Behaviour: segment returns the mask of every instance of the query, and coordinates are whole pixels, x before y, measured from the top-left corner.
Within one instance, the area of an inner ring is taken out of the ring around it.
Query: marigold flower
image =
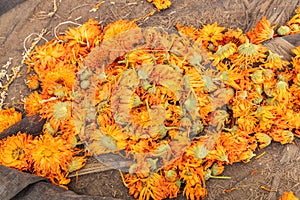
[[[52,70],[48,72],[43,74],[41,86],[43,90],[42,92],[44,99],[49,98],[56,95],[58,97],[66,97],[70,98],[75,82],[76,78],[76,72],[72,65],[65,65],[62,63],[60,63]]]
[[[276,109],[274,106],[261,106],[259,107],[258,107],[255,113],[255,117],[259,120],[259,125],[261,129],[261,130],[265,131],[271,128],[271,126],[274,122],[274,120],[276,117],[275,113]]]
[[[271,26],[270,21],[266,19],[265,15],[262,19],[263,20],[258,21],[256,25],[253,30],[250,31],[245,34],[249,37],[251,43],[257,44],[269,39],[273,38],[274,32],[274,30],[275,26]]]
[[[24,171],[30,170],[31,162],[31,160],[27,157],[30,152],[28,148],[29,143],[32,141],[32,136],[25,133],[21,133],[19,132],[18,134],[14,136],[10,136],[6,138],[0,142],[0,163],[3,165],[21,170],[26,170]]]
[[[45,69],[53,68],[53,67],[65,54],[64,48],[63,44],[59,43],[54,43],[53,41],[49,41],[49,42],[42,46],[38,47],[36,47],[36,52],[34,56],[35,59],[37,59],[32,61],[39,61],[40,65],[36,65],[34,68],[35,72],[38,74],[42,73]]]
[[[96,20],[92,19],[89,19],[89,21],[85,23],[81,26],[76,28],[70,28],[66,31],[66,35],[61,38],[69,40],[67,44],[70,46],[73,46],[78,44],[82,46],[86,46],[89,48],[97,46],[102,40],[103,36],[101,28],[99,24]]]
[[[199,30],[199,29],[192,27],[194,26],[187,27],[189,26],[183,26],[183,27],[178,23],[177,22],[176,26],[178,33],[183,36],[186,36],[191,39],[195,41],[199,38],[200,35]]]
[[[39,78],[37,74],[36,74],[29,76],[25,79],[27,79],[26,81],[26,85],[27,85],[29,89],[34,90],[38,88],[40,84],[39,82]]]
[[[300,58],[300,46],[299,46],[294,49],[292,49],[292,51],[295,55],[294,58],[297,58],[295,59]]]
[[[33,115],[39,113],[39,112],[42,107],[41,103],[42,97],[37,91],[36,91],[32,93],[31,92],[29,96],[25,98],[24,108],[28,116]]]
[[[244,43],[245,43],[248,38],[247,37],[243,32],[241,29],[234,30],[229,28],[224,34],[223,37],[223,43],[225,43],[220,45],[224,45],[229,43],[233,43],[237,45],[238,46],[239,46]]]
[[[262,47],[261,45],[257,45],[249,43],[249,40],[246,40],[246,42],[238,47],[238,54],[231,58],[231,60],[236,66],[240,66],[241,69],[245,68],[245,69],[249,68],[252,64],[256,62],[260,62],[264,63],[264,58],[266,57],[265,52],[266,52],[266,48]]]
[[[255,129],[257,125],[259,120],[255,117],[254,117],[252,113],[251,114],[245,115],[238,118],[237,119],[236,123],[240,129],[248,132],[253,132]]]
[[[202,41],[202,42],[206,48],[208,47],[209,43],[211,43],[216,47],[220,46],[219,45],[219,40],[220,42],[223,38],[223,33],[222,33],[225,29],[224,27],[220,27],[216,22],[213,24],[209,24],[202,26],[204,27],[199,30],[199,39],[198,37],[197,41]]]
[[[9,108],[1,110],[0,111],[0,133],[7,128],[14,124],[18,122],[22,119],[22,114],[19,112],[15,110],[15,108],[11,107],[13,108]]]
[[[224,162],[219,161],[215,163],[214,163],[211,168],[211,173],[213,176],[217,176],[221,174],[222,174],[225,169],[225,167],[223,163]]]
[[[66,142],[60,138],[56,138],[48,134],[44,134],[39,137],[34,139],[29,147],[33,164],[33,170],[35,174],[41,176],[46,177],[50,179],[52,183],[56,184],[60,184],[60,182],[66,178],[68,170],[67,163],[71,163],[73,154],[74,154],[72,150],[70,145],[66,144]]]
[[[58,126],[59,127],[64,124],[64,122],[70,119],[71,117],[71,102],[67,101],[63,102],[59,101],[48,101],[50,102],[46,102],[42,103],[42,107],[40,111],[40,115],[41,114],[43,118],[48,119],[50,123],[54,130],[58,130]]]
[[[128,31],[128,30],[138,28],[137,24],[133,21],[125,20],[119,20],[115,22],[108,25],[104,28],[104,39],[107,39],[112,37],[118,34]]]
[[[265,63],[261,65],[264,66],[266,68],[268,68],[274,70],[280,70],[285,69],[283,68],[289,64],[289,62],[285,60],[284,60],[277,54],[270,51],[269,52],[269,56],[268,54],[267,59]]]
[[[228,156],[228,160],[230,164],[237,162],[248,162],[254,156],[253,152],[257,146],[256,144],[256,140],[251,139],[249,135],[249,133],[242,131],[238,129],[236,132],[222,132],[219,138],[219,143],[223,145],[226,150]]]
[[[272,138],[274,141],[279,142],[282,144],[292,143],[294,139],[294,135],[291,131],[287,130],[283,130],[277,129],[276,130],[270,131],[269,134]]]
[[[222,61],[223,59],[227,58],[235,53],[237,49],[236,45],[233,43],[229,43],[223,46],[219,46],[217,51],[213,54],[213,58],[214,60],[213,64],[215,64],[215,65]]]

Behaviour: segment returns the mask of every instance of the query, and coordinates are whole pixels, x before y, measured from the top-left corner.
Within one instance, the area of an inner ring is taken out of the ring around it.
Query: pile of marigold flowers
[[[178,34],[170,33],[158,28],[141,29],[133,21],[119,20],[102,28],[93,18],[81,26],[67,29],[66,33],[36,48],[29,56],[25,63],[35,72],[25,81],[32,92],[25,100],[24,107],[27,115],[40,114],[46,121],[41,136],[33,138],[24,132],[0,141],[0,163],[7,166],[48,178],[54,183],[63,186],[69,183],[68,174],[83,167],[86,159],[78,145],[82,143],[87,144],[86,151],[95,156],[110,153],[117,154],[132,161],[127,174],[121,174],[125,185],[129,188],[129,193],[138,199],[163,199],[177,197],[181,191],[189,199],[203,199],[207,194],[206,181],[211,178],[231,178],[220,176],[226,165],[238,162],[249,162],[255,155],[255,150],[267,147],[273,140],[282,144],[292,143],[295,136],[299,138],[300,116],[299,111],[300,89],[300,47],[292,50],[295,55],[290,62],[262,46],[261,42],[274,37],[274,28],[267,19],[263,18],[254,29],[246,33],[219,26],[217,23],[205,25],[201,28],[177,26]],[[0,119],[3,129],[20,120],[22,115],[13,109],[1,110]],[[288,23],[296,34],[297,19]]]

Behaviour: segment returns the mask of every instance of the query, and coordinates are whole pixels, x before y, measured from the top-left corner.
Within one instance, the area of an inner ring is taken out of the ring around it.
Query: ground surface
[[[11,57],[12,66],[20,65],[25,46],[29,48],[31,40],[24,44],[24,40],[30,33],[40,33],[43,28],[48,29],[44,37],[50,40],[54,37],[53,30],[60,22],[71,21],[83,24],[90,18],[96,18],[103,26],[118,19],[134,19],[143,17],[155,8],[144,0],[115,0],[107,1],[95,12],[88,12],[97,1],[91,0],[74,1],[70,0],[57,1],[41,0],[28,0],[26,1],[14,1],[9,6],[9,1],[0,1],[0,66],[4,66]],[[285,145],[274,143],[256,154],[267,152],[260,159],[254,159],[248,164],[241,163],[226,167],[224,176],[232,176],[231,180],[212,180],[207,181],[208,193],[207,199],[267,199],[271,200],[276,199],[285,191],[293,191],[300,198],[300,141],[296,139],[295,144]],[[213,0],[209,1],[199,0],[174,0],[171,9],[157,13],[145,20],[137,21],[141,27],[160,26],[173,30],[177,22],[183,25],[192,25],[198,27],[204,24],[216,22],[224,26],[234,28],[240,28],[245,31],[251,29],[264,14],[274,24],[280,25],[286,22],[300,2],[294,0],[286,1],[255,1],[239,0],[229,1],[225,0],[219,1]],[[128,191],[123,185],[118,171],[112,170],[99,166],[95,160],[91,159],[87,167],[96,166],[97,172],[80,175],[77,183],[73,177],[69,188],[79,194],[93,195],[111,197],[117,197],[123,199],[132,199],[127,195]],[[20,75],[9,88],[5,105],[12,105],[22,110],[22,105],[19,103],[23,97],[28,95],[30,91],[26,88],[24,81],[25,75]],[[57,30],[64,31],[70,25],[63,25]],[[259,186],[263,186],[272,190],[272,192],[263,190]],[[225,189],[236,188],[236,190],[225,193]],[[21,71],[25,72],[27,67],[21,65]],[[6,79],[2,77],[1,82],[5,85]],[[181,194],[177,199],[184,199]],[[57,10],[53,8],[56,3]]]

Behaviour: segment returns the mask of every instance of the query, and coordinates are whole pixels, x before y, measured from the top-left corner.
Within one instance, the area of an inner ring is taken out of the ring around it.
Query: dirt
[[[114,0],[107,1],[95,12],[90,12],[91,7],[98,2],[94,0],[73,1],[69,0],[58,1],[40,0],[29,0],[25,1],[15,1],[19,4],[5,6],[6,10],[1,10],[0,21],[0,66],[5,65],[10,57],[12,62],[7,73],[11,74],[11,67],[21,65],[21,73],[9,88],[5,102],[5,106],[14,106],[23,111],[22,99],[30,93],[24,82],[26,75],[27,67],[21,64],[24,40],[30,33],[40,33],[43,28],[48,28],[44,38],[51,40],[54,36],[53,30],[60,22],[71,21],[82,24],[90,18],[94,18],[99,21],[102,26],[119,19],[132,19],[142,18],[155,9],[153,5],[143,0]],[[300,140],[296,139],[295,144],[283,145],[274,142],[268,147],[255,153],[258,155],[265,152],[263,156],[248,163],[239,163],[227,166],[223,175],[230,176],[230,180],[211,179],[207,182],[208,194],[207,199],[267,199],[271,200],[276,199],[286,191],[292,191],[300,198]],[[208,23],[218,22],[220,25],[232,28],[240,28],[245,31],[251,29],[264,14],[273,24],[280,25],[287,21],[299,3],[299,1],[292,0],[288,1],[258,1],[236,0],[232,1],[226,0],[219,1],[215,0],[208,1],[200,0],[173,0],[172,7],[164,11],[156,12],[153,16],[137,22],[141,27],[161,26],[167,29],[175,30],[176,23],[198,27]],[[134,199],[128,195],[128,190],[122,183],[118,170],[98,170],[102,171],[79,176],[77,182],[74,176],[68,188],[80,194],[117,197],[123,199]],[[65,24],[56,29],[62,32],[73,24]],[[34,35],[24,45],[29,48]],[[87,163],[98,163],[92,157]],[[5,78],[0,80],[4,85],[7,81]],[[181,193],[177,199],[185,199]],[[57,10],[52,5],[56,2]],[[262,186],[271,190],[262,189]],[[41,40],[40,45],[45,42]],[[231,192],[224,192],[231,189]]]

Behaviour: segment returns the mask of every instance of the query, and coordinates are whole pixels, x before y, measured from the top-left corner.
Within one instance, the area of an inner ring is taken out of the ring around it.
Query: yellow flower
[[[225,64],[219,63],[217,66],[221,73],[220,75],[220,79],[226,84],[230,86],[236,90],[240,90],[241,89],[240,84],[239,85],[240,80],[244,79],[244,75],[241,73],[240,72],[238,67],[234,65],[229,66],[229,64]]]
[[[154,64],[155,62],[155,58],[150,54],[143,50],[136,50],[127,54],[127,61],[133,69],[134,67],[141,65]]]
[[[111,136],[116,142],[119,149],[123,149],[126,147],[123,145],[127,143],[125,141],[128,137],[120,128],[117,124],[113,124],[113,125],[102,127],[101,126],[101,131],[103,134]]]
[[[299,46],[291,51],[295,54],[294,58],[297,58],[295,59],[300,58],[300,46]]]
[[[14,109],[16,108],[6,108],[8,109],[0,110],[0,133],[7,128],[14,124],[18,122],[22,119],[22,114],[19,112]]]
[[[33,163],[33,169],[34,173],[40,176],[46,177],[50,179],[52,183],[59,184],[59,181],[66,177],[68,170],[67,163],[71,163],[73,154],[74,154],[72,150],[70,145],[66,144],[66,142],[59,138],[55,138],[49,134],[44,134],[37,138],[35,138],[30,146],[30,150]]]
[[[211,43],[216,47],[220,46],[219,45],[218,41],[222,40],[223,38],[223,34],[222,32],[226,29],[223,27],[218,26],[217,22],[213,23],[215,24],[210,24],[204,25],[202,29],[199,30],[199,36],[198,40],[202,42],[207,49],[209,43]]]
[[[119,20],[115,22],[108,25],[104,28],[104,39],[107,39],[124,32],[129,31],[127,30],[138,28],[137,24],[133,21],[125,20]]]
[[[273,123],[274,123],[274,119],[276,118],[275,114],[275,110],[276,111],[274,106],[262,106],[258,107],[255,113],[255,117],[259,120],[259,125],[261,129],[265,131],[266,130],[270,129]]]
[[[36,92],[31,93],[28,97],[25,98],[24,108],[28,116],[32,115],[37,114],[42,107],[41,102],[42,98],[40,94],[39,93],[35,91]]]
[[[16,136],[12,136],[8,137],[1,141],[0,142],[0,164],[5,165],[5,166],[15,168],[21,170],[29,170],[31,162],[28,158],[28,152],[29,154],[28,146],[32,139],[31,135],[27,135],[26,133],[21,133],[19,132]]]

